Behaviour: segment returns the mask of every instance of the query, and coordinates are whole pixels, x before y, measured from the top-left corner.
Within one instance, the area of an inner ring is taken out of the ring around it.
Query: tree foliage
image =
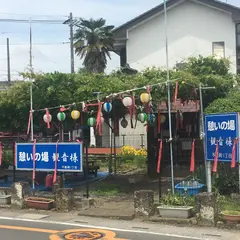
[[[160,102],[167,100],[166,71],[156,68],[152,68],[133,75],[127,75],[120,72],[113,72],[109,75],[102,73],[91,73],[84,71],[74,74],[67,74],[58,72],[43,74],[34,74],[30,77],[35,80],[33,86],[34,127],[35,131],[46,131],[46,125],[42,119],[45,112],[36,110],[40,109],[49,108],[53,106],[59,106],[59,108],[50,111],[53,117],[54,126],[57,128],[58,122],[56,118],[57,113],[61,105],[76,103],[93,99],[97,99],[93,92],[102,92],[101,99],[110,94],[135,88],[143,87],[148,85],[157,84],[151,90],[154,107]],[[218,98],[224,98],[232,88],[234,80],[234,76],[229,73],[226,67],[227,63],[223,64],[222,60],[216,60],[212,58],[202,58],[199,64],[197,59],[190,59],[184,68],[180,70],[170,70],[171,84],[171,96],[174,93],[176,80],[179,82],[178,98],[184,101],[200,99],[196,90],[200,83],[206,86],[215,86],[216,90],[207,91],[203,94],[205,106],[207,106],[213,101]],[[29,111],[30,107],[30,82],[21,82],[14,85],[7,90],[0,92],[0,107],[1,129],[11,131],[26,131]],[[141,104],[139,98],[140,94],[146,90],[142,89],[135,92],[137,105]],[[67,119],[65,122],[66,128],[71,127],[73,123],[67,111]],[[222,101],[228,101],[219,99],[219,106],[215,109],[221,109],[220,107],[229,105],[228,102],[224,105]],[[235,93],[233,99],[240,99],[240,94]],[[27,79],[30,75],[26,72],[23,76]],[[77,103],[76,108],[81,109],[81,105]],[[122,107],[120,101],[118,101],[118,107]],[[211,104],[208,109],[213,108]],[[206,64],[208,68],[206,71]],[[222,70],[217,68],[223,68]]]
[[[114,50],[114,40],[112,31],[114,28],[114,26],[106,25],[106,21],[101,18],[96,20],[92,19],[88,20],[82,19],[74,23],[77,29],[74,35],[74,41],[75,51],[80,58],[83,59],[83,64],[87,71],[95,73],[99,73],[104,72],[107,65],[107,58],[111,59],[110,52]]]
[[[221,98],[217,99],[210,104],[205,110],[205,113],[221,113],[236,112],[240,112],[240,93],[238,88],[233,91],[230,92],[226,98]]]

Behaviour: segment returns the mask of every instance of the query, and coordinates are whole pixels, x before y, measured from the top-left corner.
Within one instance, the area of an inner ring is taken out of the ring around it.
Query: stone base
[[[214,193],[201,193],[197,195],[196,194],[197,208],[198,215],[197,213],[198,221],[199,225],[206,226],[215,226],[217,222],[217,210],[216,197]]]
[[[11,206],[13,207],[22,209],[26,207],[26,205],[24,199],[30,196],[30,186],[28,182],[15,182],[17,183],[13,183],[12,189],[11,202]]]
[[[56,192],[56,209],[59,211],[71,211],[73,209],[74,205],[73,189],[70,189],[58,188]]]
[[[141,217],[148,218],[153,215],[155,210],[154,205],[154,192],[150,190],[139,190],[141,191],[136,191],[134,194],[134,201],[135,217]]]

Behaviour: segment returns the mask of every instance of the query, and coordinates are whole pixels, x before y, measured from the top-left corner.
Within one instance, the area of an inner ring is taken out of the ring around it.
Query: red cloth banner
[[[219,152],[219,145],[217,141],[216,146],[215,154],[214,161],[212,172],[213,171],[215,174],[217,171],[218,158]]]
[[[236,164],[236,148],[238,140],[238,138],[235,138],[232,150],[232,155],[231,168],[235,168]]]
[[[2,164],[2,143],[0,143],[0,167]]]
[[[29,114],[28,125],[27,130],[27,134],[29,134],[30,130],[31,123],[32,111],[30,110]]]
[[[32,154],[33,162],[33,172],[32,179],[35,180],[36,172],[36,139],[34,139],[33,146]]]
[[[193,139],[192,144],[191,155],[190,168],[190,172],[194,172],[195,168],[195,139]]]
[[[99,100],[98,105],[98,109],[96,121],[96,129],[98,132],[99,136],[103,135],[102,134],[102,130],[101,115],[102,104]]]
[[[59,141],[56,142],[56,146],[55,161],[55,166],[54,173],[53,182],[54,184],[57,180],[57,169],[58,155],[58,145]]]
[[[160,173],[161,162],[162,156],[162,140],[161,139],[157,140],[159,141],[159,151],[158,156],[157,169],[157,173]]]
[[[47,127],[49,130],[50,126],[50,118],[49,111],[46,107],[45,109],[47,118]]]

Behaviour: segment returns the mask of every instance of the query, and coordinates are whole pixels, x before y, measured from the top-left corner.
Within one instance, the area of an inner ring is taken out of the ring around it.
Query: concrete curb
[[[79,213],[78,216],[83,216],[87,217],[100,218],[112,219],[117,220],[125,220],[130,221],[134,219],[135,217],[135,215],[134,214],[130,215],[123,215],[119,216],[118,214],[118,216],[114,214],[101,215],[85,213]]]

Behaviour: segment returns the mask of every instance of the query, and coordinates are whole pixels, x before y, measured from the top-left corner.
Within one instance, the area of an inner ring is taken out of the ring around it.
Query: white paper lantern
[[[132,98],[130,97],[124,97],[122,101],[123,105],[126,107],[130,107],[132,104]]]
[[[46,123],[50,123],[52,120],[52,115],[50,114],[47,115],[46,113],[43,117],[44,122]]]

